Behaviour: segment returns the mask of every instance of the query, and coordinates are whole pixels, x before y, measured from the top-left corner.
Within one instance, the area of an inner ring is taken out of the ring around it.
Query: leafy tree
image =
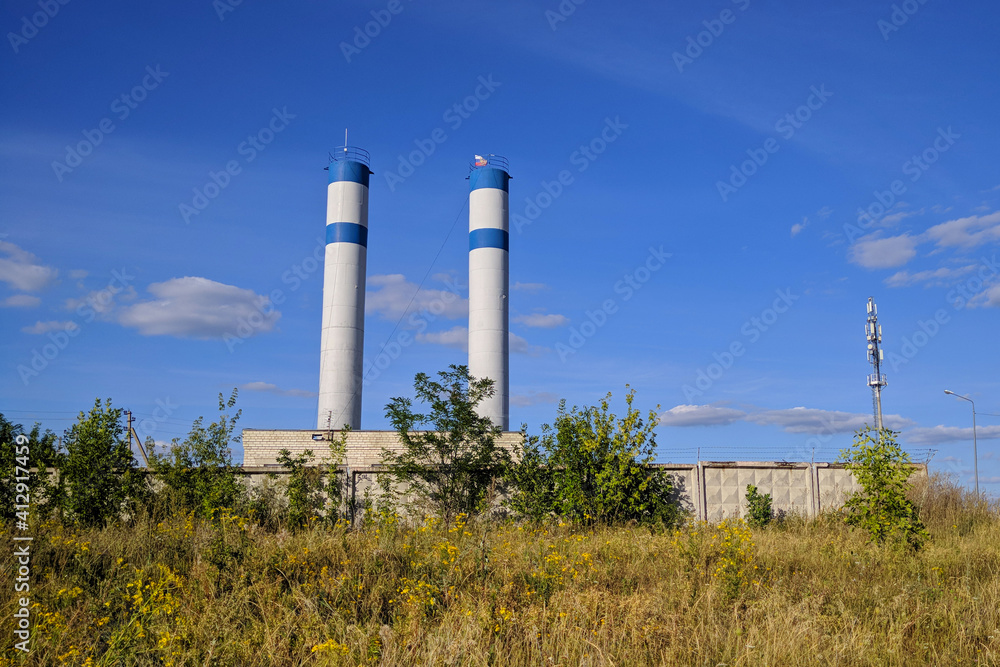
[[[102,526],[120,516],[122,512],[134,512],[138,501],[143,500],[147,494],[146,482],[132,454],[122,420],[123,412],[122,408],[113,408],[110,397],[104,404],[98,398],[89,413],[80,413],[79,420],[65,434],[65,457],[60,473],[66,492],[62,503],[68,519],[85,526]]]
[[[289,449],[281,449],[276,461],[289,472],[286,487],[286,494],[289,505],[289,524],[293,527],[302,527],[311,519],[319,516],[325,504],[324,487],[321,469],[311,465],[314,458],[312,450],[308,449],[293,458]]]
[[[15,518],[17,504],[26,504],[16,502],[18,493],[15,477],[24,476],[23,471],[18,476],[16,468],[37,468],[37,472],[28,474],[27,487],[31,516],[43,515],[58,499],[58,484],[48,472],[49,467],[58,467],[61,457],[56,445],[57,437],[50,429],[42,433],[38,423],[27,433],[22,425],[11,423],[0,413],[0,519],[7,521]],[[17,443],[20,436],[24,445]]]
[[[232,464],[231,444],[240,442],[240,437],[235,434],[237,422],[241,416],[241,409],[231,416],[227,412],[235,407],[239,392],[234,388],[228,401],[219,393],[219,418],[207,426],[203,425],[203,417],[197,417],[183,442],[174,439],[166,455],[160,455],[150,446],[150,466],[160,480],[172,490],[180,506],[209,518],[214,517],[223,508],[232,508],[243,499],[244,489],[237,476],[237,467]]]
[[[386,415],[399,435],[401,450],[383,449],[383,462],[387,467],[387,478],[405,487],[448,521],[460,513],[472,514],[480,510],[494,484],[502,478],[502,473],[510,461],[509,452],[496,443],[502,432],[501,427],[476,412],[477,404],[494,393],[492,379],[472,379],[466,366],[450,365],[449,370],[438,372],[439,381],[432,380],[424,372],[415,375],[414,386],[417,399],[428,407],[426,413],[415,413],[411,399],[400,397],[393,398],[386,407]]]
[[[746,491],[747,511],[748,515],[747,522],[750,526],[758,528],[766,527],[773,520],[772,498],[771,494],[761,494],[755,485],[747,485]]]
[[[868,531],[872,542],[883,543],[892,538],[900,539],[918,549],[929,535],[919,518],[917,509],[907,497],[908,480],[914,471],[908,455],[897,443],[894,436],[899,435],[887,429],[878,431],[869,426],[857,432],[852,446],[841,452],[840,459],[863,489],[852,494],[845,503],[846,521],[850,526]]]
[[[350,428],[345,428],[338,439],[329,442],[330,456],[314,464],[314,452],[309,448],[293,458],[289,449],[280,449],[277,461],[289,472],[285,489],[289,508],[289,524],[293,527],[301,527],[311,519],[320,518],[325,510],[327,518],[334,522],[339,516],[344,500],[342,492],[344,487],[338,476],[338,466],[342,463],[346,449],[346,439]]]
[[[567,411],[565,401],[560,403],[554,426],[544,425],[541,438],[525,437],[519,462],[511,467],[509,478],[517,489],[511,504],[518,512],[535,517],[550,513],[585,523],[599,522],[609,524],[631,521],[672,526],[681,520],[682,512],[674,496],[673,482],[666,472],[650,467],[655,451],[655,426],[658,421],[655,411],[650,411],[645,422],[638,410],[633,408],[634,390],[629,390],[626,396],[627,411],[623,418],[616,417],[609,409],[610,393],[597,406]]]
[[[557,514],[556,490],[554,476],[559,473],[549,466],[549,455],[542,448],[540,437],[529,435],[522,428],[522,442],[516,461],[511,464],[506,472],[506,477],[513,491],[508,503],[511,509],[518,515],[537,521],[547,516]]]

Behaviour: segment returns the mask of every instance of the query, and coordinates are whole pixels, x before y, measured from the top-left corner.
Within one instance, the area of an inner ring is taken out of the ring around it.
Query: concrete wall
[[[318,459],[329,455],[329,439],[339,440],[341,433],[337,431],[311,430],[268,430],[244,429],[242,433],[242,443],[244,450],[243,467],[279,466],[276,462],[279,450],[286,448],[294,456],[310,448]],[[351,468],[368,468],[381,464],[381,455],[383,448],[394,450],[399,447],[398,436],[394,431],[361,431],[348,432],[346,465]],[[520,432],[504,432],[499,441],[500,446],[512,448],[521,441]],[[317,441],[314,437],[324,438]]]
[[[760,494],[771,494],[773,510],[811,518],[842,505],[847,494],[860,488],[849,471],[840,464],[799,462],[706,462],[694,464],[653,464],[673,476],[679,502],[698,520],[718,521],[730,517],[746,515],[746,487],[750,484],[757,486]],[[328,452],[326,441],[312,441],[314,435],[327,436],[327,432],[311,430],[269,431],[247,429],[243,431],[244,473],[251,477],[283,471],[275,462],[279,449],[287,448],[294,454],[310,448],[318,457]],[[373,485],[380,468],[382,448],[398,448],[397,434],[386,431],[357,431],[348,433],[348,453],[344,474],[348,475],[355,500],[363,499],[366,489]],[[520,432],[505,432],[500,441],[505,446],[514,448],[520,441]],[[914,464],[917,475],[927,475],[927,464]]]
[[[747,513],[746,488],[751,484],[757,487],[759,493],[772,495],[772,508],[777,513],[797,514],[809,518],[816,517],[822,512],[840,507],[849,493],[861,489],[852,475],[842,464],[821,462],[814,463],[782,462],[714,462],[706,461],[691,465],[655,464],[671,474],[678,489],[678,499],[685,508],[689,509],[696,520],[718,521],[730,517],[745,517]],[[927,476],[927,464],[913,464],[916,476]]]

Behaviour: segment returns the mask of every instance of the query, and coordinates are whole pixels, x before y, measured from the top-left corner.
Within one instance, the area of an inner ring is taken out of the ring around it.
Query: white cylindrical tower
[[[319,399],[317,428],[340,430],[346,423],[353,429],[359,429],[361,420],[365,294],[368,226],[368,212],[370,161],[367,151],[347,146],[336,149],[330,158],[327,208]]]
[[[494,380],[494,395],[480,403],[478,413],[488,417],[505,431],[509,431],[509,335],[508,331],[509,257],[509,214],[508,199],[509,167],[506,158],[489,154],[486,158],[477,155],[470,172],[469,299],[469,373],[478,380],[485,377]]]

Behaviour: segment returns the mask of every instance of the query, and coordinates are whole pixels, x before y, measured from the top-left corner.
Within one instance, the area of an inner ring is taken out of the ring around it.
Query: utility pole
[[[142,457],[144,463],[147,468],[150,467],[146,453],[138,435],[132,425],[133,421],[132,411],[128,410],[126,411],[127,419],[127,427],[130,451],[132,447],[132,440],[134,435],[136,445]]]
[[[974,464],[975,486],[977,497],[979,497],[978,453],[977,448],[976,423],[976,414],[974,402],[972,399],[967,396],[960,395],[948,390],[944,390],[944,393],[969,402],[972,406],[972,417],[974,444]]]
[[[874,373],[868,375],[867,382],[868,386],[872,388],[873,394],[873,410],[877,430],[881,434],[883,426],[881,399],[881,389],[887,385],[887,377],[882,374],[880,369],[884,356],[881,348],[882,338],[882,332],[877,317],[877,308],[873,297],[869,297],[867,307],[866,338],[868,342],[867,349],[869,363],[873,365]]]

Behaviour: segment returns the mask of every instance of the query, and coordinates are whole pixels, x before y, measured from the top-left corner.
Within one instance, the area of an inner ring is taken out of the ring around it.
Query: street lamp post
[[[968,401],[972,404],[973,424],[974,448],[974,461],[975,489],[978,498],[979,495],[978,461],[976,431],[975,408],[973,399],[960,395],[959,395],[949,390],[944,390],[945,394],[951,395],[957,398]]]

